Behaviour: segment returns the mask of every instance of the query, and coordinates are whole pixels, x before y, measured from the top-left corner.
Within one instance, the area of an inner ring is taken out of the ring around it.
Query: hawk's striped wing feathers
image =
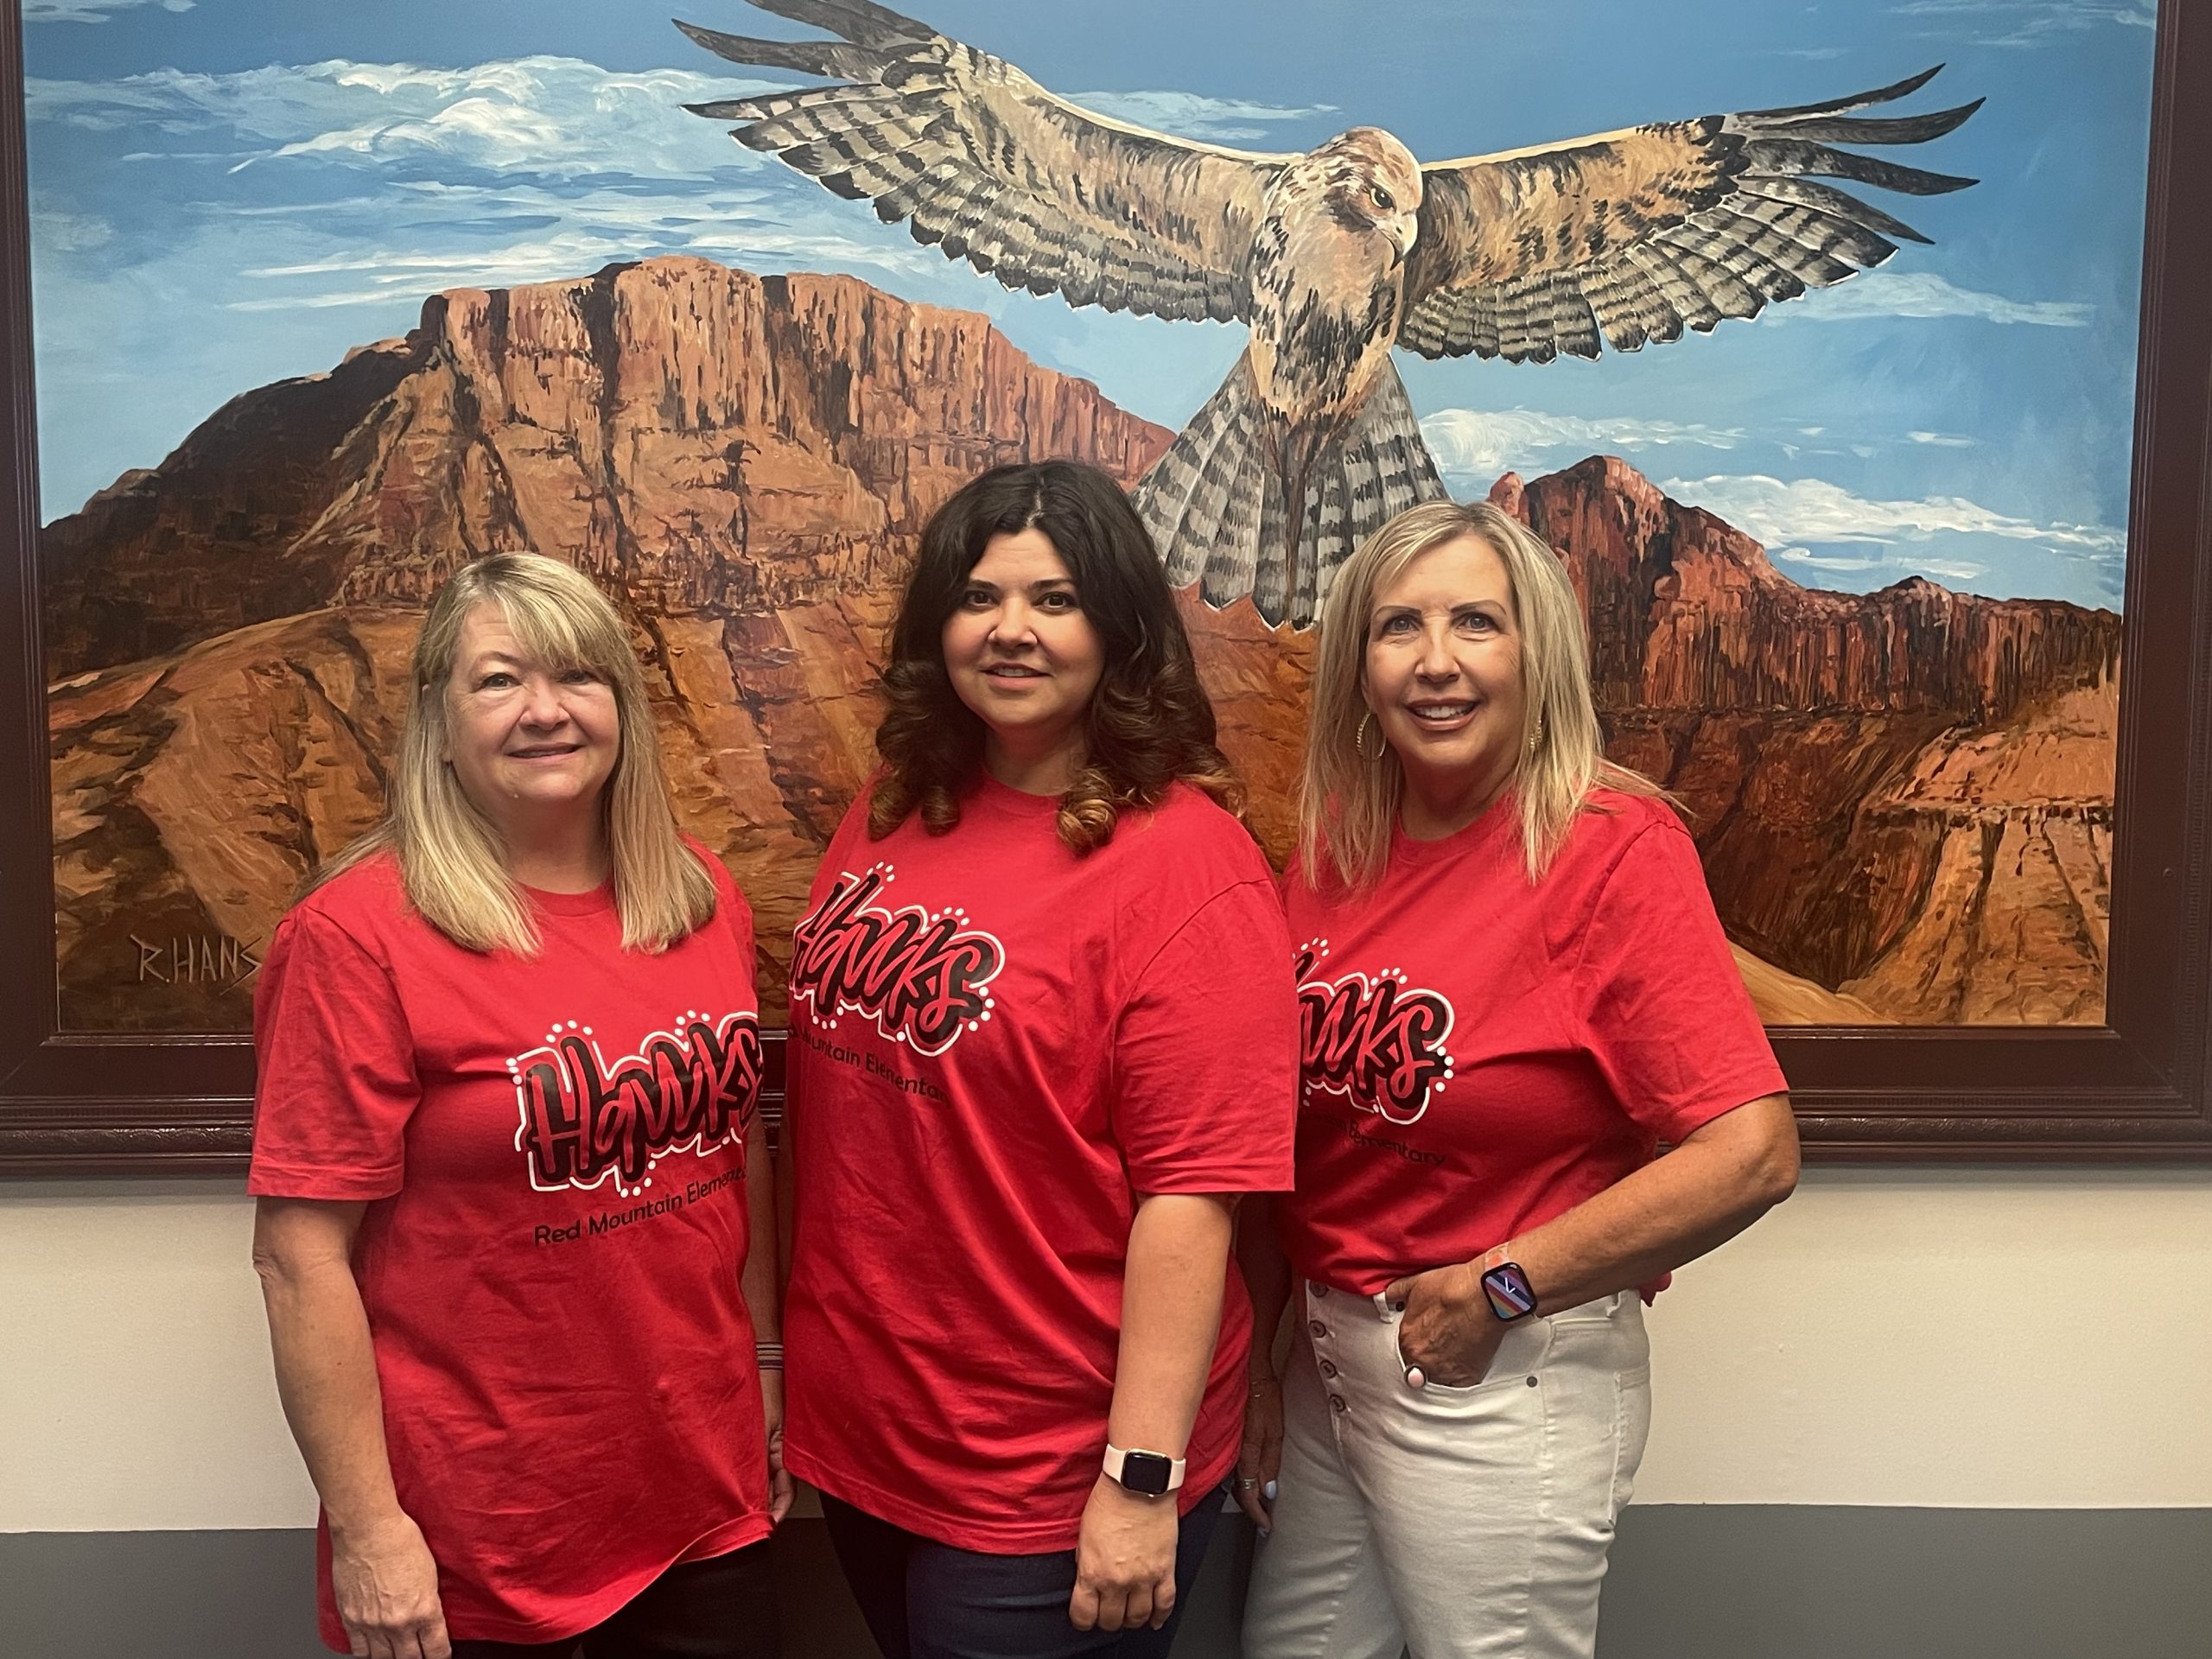
[[[1398,342],[1430,358],[1471,354],[1539,362],[1673,340],[1835,282],[1888,258],[1897,238],[1926,241],[1904,223],[1818,178],[1839,179],[1910,194],[1936,194],[1974,182],[1844,151],[1832,146],[1917,143],[1952,131],[1980,102],[1920,116],[1853,118],[1852,112],[1909,95],[1938,72],[1932,69],[1896,85],[1827,104],[1656,124],[1554,145],[1425,166],[1421,229],[1408,278],[1408,315]]]
[[[753,0],[766,10],[835,32],[839,40],[792,42],[746,38],[679,22],[693,41],[732,61],[837,78],[846,84],[691,106],[702,116],[740,123],[733,135],[849,198],[869,200],[886,222],[907,221],[915,238],[990,274],[1007,288],[1063,295],[1070,303],[1189,320],[1246,321],[1243,266],[1270,185],[1289,159],[1194,143],[1097,116],[1050,93],[1016,67],[866,0]]]

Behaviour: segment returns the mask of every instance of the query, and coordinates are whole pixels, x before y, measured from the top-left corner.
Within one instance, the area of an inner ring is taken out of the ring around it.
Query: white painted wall
[[[1782,1503],[1989,1507],[2212,1506],[2212,1171],[1880,1172],[1810,1170],[1796,1194],[1744,1236],[1682,1272],[1653,1311],[1656,1425],[1636,1497],[1649,1503]]]
[[[0,1183],[0,1531],[296,1527],[313,1524],[316,1504],[277,1406],[256,1280],[249,1264],[252,1207],[239,1182],[145,1183]]]
[[[1681,1274],[1652,1315],[1660,1399],[1638,1501],[2055,1507],[2212,1505],[2212,1172],[1814,1171],[1795,1198],[1744,1237]],[[315,1503],[278,1414],[248,1254],[251,1207],[235,1183],[0,1183],[0,1531],[287,1527],[309,1524]]]

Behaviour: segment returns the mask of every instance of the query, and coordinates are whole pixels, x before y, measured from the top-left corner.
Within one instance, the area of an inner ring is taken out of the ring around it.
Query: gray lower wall
[[[1996,1510],[1748,1506],[1644,1506],[1625,1513],[1605,1593],[1599,1659],[2204,1659],[2212,1655],[2212,1510]],[[317,1659],[312,1605],[313,1537],[304,1531],[0,1534],[0,1654],[10,1659]],[[779,1535],[786,1654],[792,1659],[874,1659],[817,1522],[794,1522]],[[1177,1659],[1231,1659],[1236,1592],[1250,1543],[1241,1519],[1224,1522],[1177,1647]]]

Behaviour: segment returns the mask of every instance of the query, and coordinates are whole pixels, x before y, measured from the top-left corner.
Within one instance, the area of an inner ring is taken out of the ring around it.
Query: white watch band
[[[1105,1474],[1118,1484],[1125,1484],[1123,1475],[1125,1459],[1136,1449],[1118,1447],[1109,1442],[1105,1448],[1103,1465]],[[1173,1494],[1183,1485],[1185,1474],[1185,1459],[1168,1459],[1169,1471],[1167,1484],[1159,1495]],[[1151,1453],[1156,1457],[1164,1454]]]

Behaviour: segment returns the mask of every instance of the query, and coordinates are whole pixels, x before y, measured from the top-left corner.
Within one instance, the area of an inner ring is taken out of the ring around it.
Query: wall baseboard
[[[1605,1594],[1599,1659],[2181,1659],[2212,1648],[2212,1510],[2015,1510],[1721,1505],[1634,1506],[1624,1514]],[[13,1659],[321,1659],[312,1610],[313,1535],[303,1530],[0,1534],[0,1650]],[[794,1521],[779,1535],[785,1653],[792,1659],[874,1659],[844,1590],[819,1521]],[[1221,1527],[1177,1646],[1177,1659],[1235,1659],[1236,1599],[1251,1544],[1248,1528],[1231,1516]]]
[[[1633,1505],[1624,1513],[1604,1596],[1598,1659],[2179,1659],[2212,1652],[2212,1509],[2000,1510],[1760,1505]]]

